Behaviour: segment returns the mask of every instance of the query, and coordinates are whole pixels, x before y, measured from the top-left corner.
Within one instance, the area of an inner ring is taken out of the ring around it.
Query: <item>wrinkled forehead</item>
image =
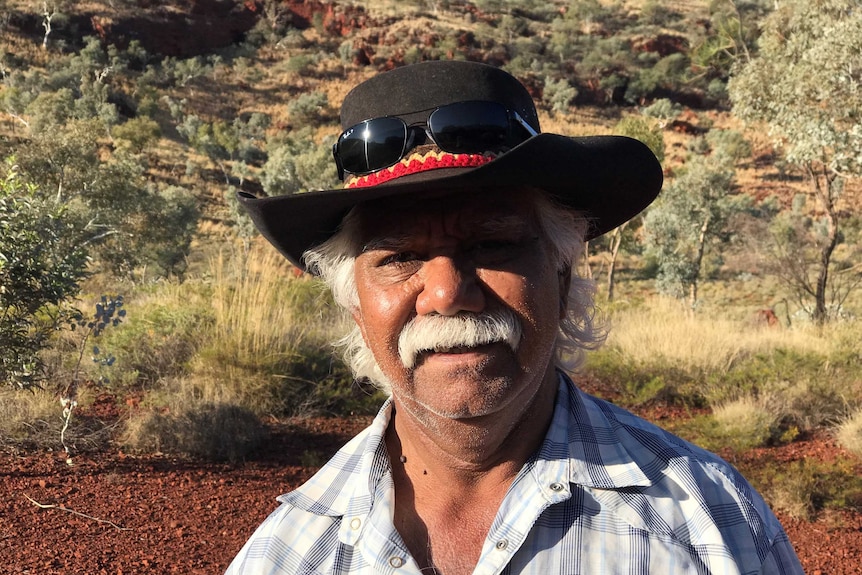
[[[407,239],[443,235],[462,237],[499,232],[520,233],[533,233],[539,229],[536,213],[536,194],[529,190],[496,190],[492,192],[476,192],[423,200],[399,199],[368,203],[358,208],[356,226],[359,240],[365,245],[379,239]]]

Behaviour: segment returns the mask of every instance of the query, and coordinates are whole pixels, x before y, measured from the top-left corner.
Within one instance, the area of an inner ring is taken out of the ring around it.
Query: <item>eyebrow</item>
[[[500,215],[481,220],[471,228],[473,235],[487,235],[499,233],[516,233],[521,234],[529,231],[529,221],[520,215]],[[415,238],[407,233],[403,234],[376,237],[363,244],[360,253],[378,250],[400,250],[410,247]]]
[[[522,233],[526,231],[529,227],[529,222],[523,217],[519,215],[502,215],[483,220],[474,227],[475,231],[488,234],[493,233],[507,233],[511,232]]]
[[[397,250],[407,247],[411,241],[409,236],[405,234],[404,235],[394,236],[385,236],[373,238],[364,244],[359,252],[361,253],[383,249],[388,250]]]

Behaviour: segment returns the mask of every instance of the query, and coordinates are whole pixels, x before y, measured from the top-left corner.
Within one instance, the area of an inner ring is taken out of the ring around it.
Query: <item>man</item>
[[[241,198],[260,230],[290,261],[320,276],[355,321],[355,330],[342,341],[353,371],[392,393],[371,426],[350,442],[305,485],[280,498],[282,504],[255,533],[228,569],[228,574],[327,573],[491,574],[802,573],[783,529],[759,495],[728,464],[621,409],[579,391],[560,367],[576,367],[584,350],[600,344],[603,334],[594,322],[591,284],[572,273],[587,240],[610,230],[643,210],[659,192],[663,174],[654,156],[639,141],[618,137],[569,138],[540,132],[534,105],[525,88],[507,73],[478,63],[426,62],[381,74],[357,86],[344,100],[341,116],[344,131],[332,149],[345,189],[261,199]]]

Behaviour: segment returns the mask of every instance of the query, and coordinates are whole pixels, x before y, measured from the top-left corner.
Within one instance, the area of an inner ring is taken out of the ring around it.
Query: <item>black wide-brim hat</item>
[[[621,136],[570,137],[547,133],[540,133],[507,151],[486,157],[480,165],[445,154],[447,161],[438,161],[440,154],[431,154],[431,162],[403,160],[400,165],[365,177],[350,177],[345,188],[262,198],[241,192],[238,198],[262,234],[294,264],[305,270],[302,253],[326,240],[337,231],[344,216],[354,207],[364,202],[396,197],[420,199],[475,191],[488,194],[488,201],[492,203],[495,189],[536,188],[546,192],[560,204],[584,212],[591,224],[587,240],[602,235],[634,217],[653,201],[661,189],[663,176],[660,164],[648,147],[638,140]],[[341,122],[344,129],[369,119],[390,116],[400,117],[411,123],[424,120],[437,107],[457,102],[484,101],[498,102],[517,113],[539,133],[539,124],[533,100],[523,85],[505,71],[483,64],[460,61],[432,61],[403,67],[375,76],[357,86],[346,96],[341,109]]]

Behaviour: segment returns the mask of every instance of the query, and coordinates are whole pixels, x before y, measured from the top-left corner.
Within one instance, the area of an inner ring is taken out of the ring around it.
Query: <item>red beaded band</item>
[[[414,154],[395,165],[364,176],[354,177],[347,182],[344,188],[358,188],[375,186],[388,181],[410,174],[436,169],[458,167],[477,167],[490,162],[496,157],[492,154],[458,154],[430,152],[424,155]]]

